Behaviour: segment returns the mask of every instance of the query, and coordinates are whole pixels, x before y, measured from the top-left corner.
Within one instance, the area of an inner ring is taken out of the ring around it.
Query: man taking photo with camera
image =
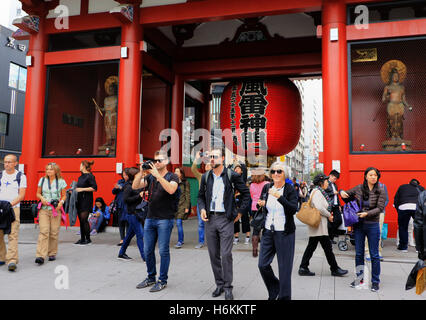
[[[148,287],[154,285],[149,292],[157,292],[163,290],[167,284],[170,261],[170,253],[169,244],[175,216],[179,199],[175,199],[179,180],[175,174],[167,170],[167,166],[169,162],[168,156],[165,151],[160,150],[155,153],[154,162],[148,161],[141,165],[141,170],[135,177],[132,187],[134,189],[145,188],[149,193],[149,200],[147,217],[145,221],[144,230],[144,252],[146,261],[148,277],[137,286],[138,289]],[[156,282],[156,271],[155,248],[157,240],[158,239],[159,254],[161,259],[159,277]],[[143,178],[143,172],[148,172],[148,175]]]

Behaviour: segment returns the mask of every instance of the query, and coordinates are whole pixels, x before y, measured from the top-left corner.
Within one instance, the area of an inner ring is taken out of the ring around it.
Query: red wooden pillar
[[[136,156],[139,152],[139,139],[140,135],[139,131],[140,117],[141,95],[142,56],[140,49],[140,43],[143,37],[142,27],[139,22],[140,18],[139,2],[134,3],[134,11],[133,22],[127,22],[122,24],[122,38],[121,47],[128,47],[127,54],[127,58],[121,58],[120,62],[119,83],[118,112],[117,129],[116,154],[117,162],[122,162],[124,167],[134,166],[136,163]]]
[[[172,128],[171,139],[171,156],[172,168],[174,169],[177,167],[182,165],[182,140],[183,142],[182,131],[183,133],[182,123],[184,115],[184,101],[185,97],[184,88],[184,80],[180,75],[176,74],[175,76],[172,94],[171,126]],[[173,133],[173,131],[178,134],[178,136]]]
[[[38,180],[38,161],[42,155],[43,131],[46,83],[46,67],[44,59],[47,48],[47,37],[44,31],[45,27],[45,15],[40,14],[39,31],[30,35],[29,48],[27,55],[32,57],[32,66],[28,66],[27,71],[27,82],[26,93],[23,128],[22,153],[19,163],[24,164],[24,169],[28,181],[26,195],[26,199],[35,200]]]
[[[324,0],[322,10],[322,27],[323,31],[322,40],[322,65],[323,87],[323,113],[324,135],[324,170],[326,175],[331,171],[333,162],[340,165],[340,170],[341,176],[339,182],[339,188],[347,188],[349,181],[349,145],[348,90],[347,53],[346,26],[346,5],[344,0]],[[337,39],[333,38],[337,31]]]

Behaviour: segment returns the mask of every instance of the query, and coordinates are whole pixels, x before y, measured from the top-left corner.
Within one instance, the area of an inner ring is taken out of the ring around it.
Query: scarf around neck
[[[327,200],[328,204],[328,206],[327,211],[331,212],[332,208],[332,205],[333,199],[331,199],[325,191],[324,189],[319,186],[317,186],[313,189],[315,190],[319,190],[325,198]]]

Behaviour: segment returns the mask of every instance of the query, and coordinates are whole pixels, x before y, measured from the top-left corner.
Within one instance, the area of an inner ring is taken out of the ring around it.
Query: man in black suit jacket
[[[212,169],[204,174],[201,179],[200,188],[198,198],[198,204],[202,220],[206,222],[206,237],[211,264],[217,287],[211,296],[216,297],[225,291],[225,300],[233,300],[232,290],[233,270],[232,252],[234,232],[234,222],[238,220],[249,205],[250,193],[241,176],[232,170],[224,167],[224,149],[217,148],[210,151],[210,161]],[[234,197],[235,189],[239,191],[241,196],[241,202],[238,213]]]

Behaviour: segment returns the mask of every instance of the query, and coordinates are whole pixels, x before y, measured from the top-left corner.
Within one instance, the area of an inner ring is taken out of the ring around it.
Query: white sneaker
[[[235,238],[234,236],[234,239],[233,244],[235,245],[239,243],[239,238]]]
[[[251,238],[247,237],[246,236],[244,244],[248,245],[250,243],[250,239]]]

